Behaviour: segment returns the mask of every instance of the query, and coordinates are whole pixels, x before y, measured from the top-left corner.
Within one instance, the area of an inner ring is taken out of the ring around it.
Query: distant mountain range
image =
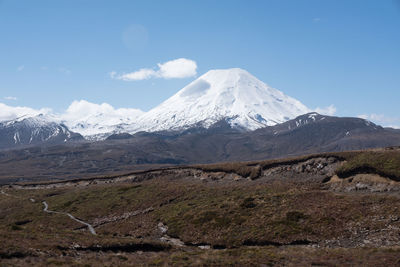
[[[346,118],[327,116],[312,112],[300,102],[265,84],[244,70],[238,69],[209,71],[157,107],[145,113],[135,110],[118,114],[99,114],[71,119],[47,115],[40,115],[33,117],[24,117],[0,123],[0,172],[0,177],[12,174],[23,178],[27,169],[30,176],[39,175],[59,176],[99,174],[130,170],[148,165],[207,163],[222,161],[233,161],[256,160],[297,155],[318,152],[352,150],[400,145],[400,130],[382,127],[361,118]]]
[[[73,141],[81,141],[85,139],[80,134],[72,132],[63,124],[55,122],[43,115],[37,115],[39,116],[25,118],[25,117],[20,118],[10,121],[0,122],[0,149],[13,148],[36,145],[52,145],[61,144]]]
[[[50,146],[33,146],[22,149],[6,151],[0,151],[0,180],[7,181],[23,181],[41,179],[60,179],[104,175],[166,165],[259,160],[293,156],[312,153],[335,151],[355,150],[400,145],[400,130],[389,128],[383,128],[363,119],[357,118],[345,118],[325,116],[314,113],[309,113],[283,123],[258,129],[253,131],[244,131],[231,127],[229,121],[223,119],[207,128],[202,126],[194,127],[181,131],[140,132],[133,134],[116,134],[109,136],[107,140],[94,142],[80,139],[80,142],[62,141],[62,145]]]
[[[97,110],[85,101],[75,101],[63,115],[41,115],[40,120],[65,126],[71,131],[81,134],[86,140],[103,140],[112,134],[127,133],[132,134],[142,131],[150,132],[161,131],[180,131],[199,126],[207,128],[221,120],[226,120],[232,127],[246,131],[252,130],[281,123],[311,111],[299,101],[292,98],[262,82],[246,71],[238,68],[218,70],[209,71],[188,85],[161,104],[148,112],[143,112],[136,109],[119,109],[118,113],[106,111],[113,108],[106,104],[102,104],[102,111]]]

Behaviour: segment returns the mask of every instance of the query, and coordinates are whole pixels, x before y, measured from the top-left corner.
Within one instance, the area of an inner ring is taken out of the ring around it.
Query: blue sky
[[[37,109],[46,107],[62,113],[74,100],[84,99],[94,103],[108,103],[115,107],[137,108],[146,111],[159,104],[198,76],[211,69],[239,67],[245,69],[264,82],[299,100],[310,108],[325,107],[334,104],[338,116],[355,116],[362,115],[380,124],[400,126],[400,4],[398,0],[241,0],[197,1],[193,0],[143,1],[57,0],[37,1],[0,0],[0,102],[10,106],[25,106]],[[127,80],[112,78],[110,73],[115,72],[120,75],[146,68],[157,70],[157,65],[180,58],[190,59],[197,64],[196,76],[166,79],[156,75],[144,80]]]

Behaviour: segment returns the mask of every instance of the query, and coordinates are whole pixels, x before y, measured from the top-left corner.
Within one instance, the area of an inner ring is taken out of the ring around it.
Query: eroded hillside
[[[60,264],[81,266],[88,265],[156,265],[261,265],[399,265],[400,246],[400,174],[400,150],[396,148],[378,150],[322,154],[279,160],[192,166],[137,172],[111,177],[101,177],[68,181],[21,184],[2,187],[0,197],[0,234],[1,238],[0,255],[2,263],[9,265],[35,264],[40,265]]]

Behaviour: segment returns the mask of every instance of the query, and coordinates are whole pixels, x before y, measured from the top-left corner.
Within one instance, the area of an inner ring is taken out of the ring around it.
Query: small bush
[[[12,225],[11,226],[11,230],[14,231],[18,231],[23,229],[19,226],[14,224]]]
[[[261,176],[262,169],[261,166],[257,166],[253,168],[250,174],[250,179],[252,180],[256,179]]]
[[[307,217],[306,215],[301,212],[297,211],[291,211],[286,213],[286,220],[293,222],[298,222],[303,219],[306,219]]]
[[[242,203],[239,205],[243,208],[252,208],[256,207],[256,203],[254,203],[254,201],[255,199],[251,197],[247,197],[249,198],[244,199]]]

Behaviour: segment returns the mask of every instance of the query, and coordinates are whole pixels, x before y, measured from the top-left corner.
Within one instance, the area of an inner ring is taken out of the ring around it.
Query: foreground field
[[[118,177],[106,177],[55,183],[22,184],[2,187],[0,197],[0,266],[25,265],[115,266],[144,265],[153,266],[176,265],[190,266],[201,265],[279,265],[352,266],[356,265],[383,266],[400,265],[400,151],[396,148],[386,150],[315,155],[285,160],[245,163],[206,165],[136,173]],[[94,233],[89,231],[87,224],[94,228]]]

